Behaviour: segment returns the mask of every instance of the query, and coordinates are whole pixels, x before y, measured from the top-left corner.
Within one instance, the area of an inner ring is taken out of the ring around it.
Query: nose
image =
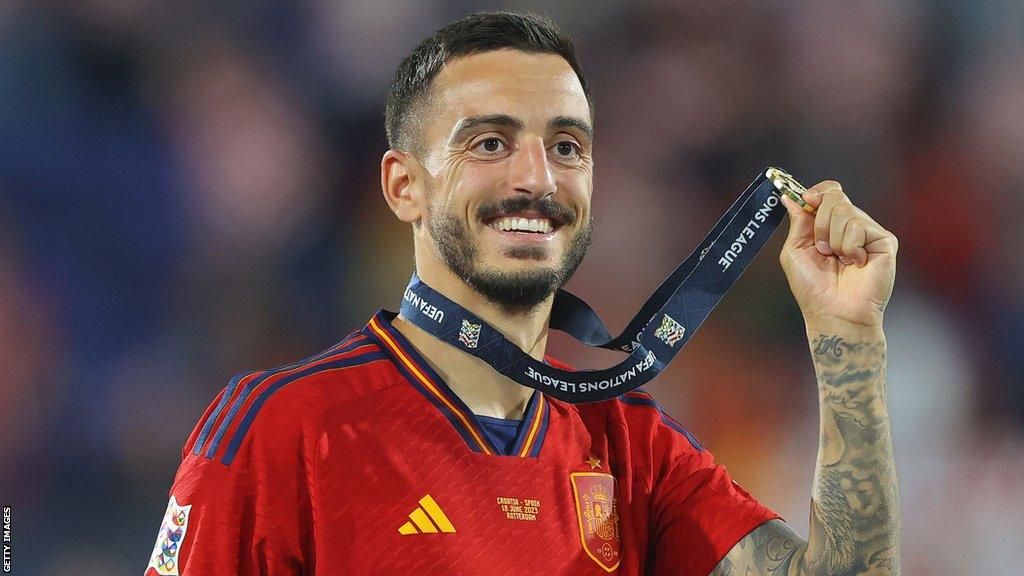
[[[536,137],[521,141],[519,149],[513,153],[509,166],[511,183],[516,191],[529,194],[538,198],[543,198],[555,193],[557,187],[543,139]]]

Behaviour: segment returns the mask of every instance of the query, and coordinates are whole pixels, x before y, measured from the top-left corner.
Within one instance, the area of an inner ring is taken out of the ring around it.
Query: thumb
[[[813,240],[814,224],[815,218],[786,195],[782,195],[781,201],[786,208],[789,215],[790,225],[785,245],[790,248],[801,248],[813,245]]]

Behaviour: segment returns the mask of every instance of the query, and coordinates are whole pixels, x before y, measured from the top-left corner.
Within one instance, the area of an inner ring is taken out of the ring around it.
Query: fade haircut
[[[574,41],[547,18],[533,14],[524,15],[504,12],[482,12],[470,15],[446,25],[421,42],[409,56],[404,59],[398,67],[388,93],[385,111],[385,126],[388,145],[392,149],[408,152],[419,152],[419,129],[422,124],[420,116],[427,102],[432,82],[446,63],[459,57],[504,49],[513,49],[529,53],[554,54],[563,57],[576,73],[587,99],[590,112],[593,118],[593,104],[588,84],[579,65]]]

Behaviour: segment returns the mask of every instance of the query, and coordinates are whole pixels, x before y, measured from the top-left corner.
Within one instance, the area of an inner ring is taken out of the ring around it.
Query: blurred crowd
[[[185,439],[204,409],[233,374],[305,357],[331,345],[382,307],[396,309],[412,266],[411,234],[387,209],[379,190],[384,94],[398,61],[437,26],[474,10],[498,8],[547,14],[575,37],[594,93],[596,114],[595,243],[570,286],[618,330],[765,165],[783,166],[809,185],[824,179],[840,180],[852,200],[900,239],[898,282],[886,315],[890,404],[903,511],[905,574],[1019,574],[1024,539],[1024,231],[1024,14],[1020,4],[995,0],[879,2],[634,1],[542,2],[255,0],[6,0],[0,3],[0,459],[0,504],[13,506],[16,574],[139,574],[148,560]],[[817,439],[817,395],[803,323],[778,262],[782,229],[651,391],[745,486],[805,536]],[[606,365],[618,356],[584,349],[559,336],[552,353],[580,367]]]

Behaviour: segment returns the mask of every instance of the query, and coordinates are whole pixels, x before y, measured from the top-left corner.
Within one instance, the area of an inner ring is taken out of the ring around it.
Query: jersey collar
[[[550,401],[541,393],[535,390],[529,402],[517,437],[509,453],[503,453],[496,446],[489,433],[476,416],[429,365],[404,336],[393,327],[392,322],[398,314],[385,310],[379,310],[362,330],[365,334],[376,341],[410,384],[438,409],[448,420],[473,451],[483,454],[535,458],[539,455],[550,419]]]

